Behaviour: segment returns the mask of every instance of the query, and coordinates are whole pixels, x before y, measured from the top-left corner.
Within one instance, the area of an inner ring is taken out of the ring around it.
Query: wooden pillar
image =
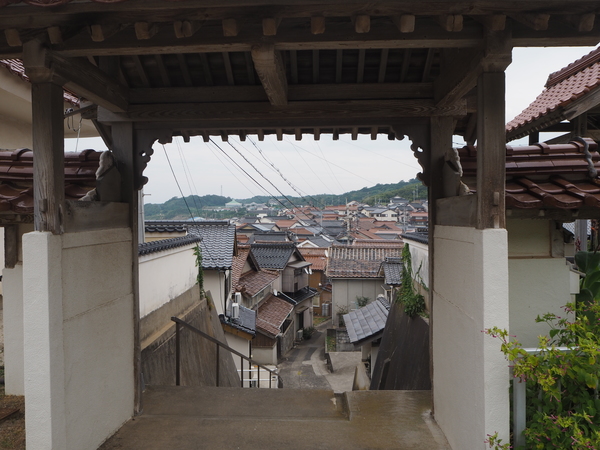
[[[134,376],[134,404],[135,414],[141,413],[141,391],[142,387],[141,378],[141,353],[140,330],[139,285],[139,266],[138,247],[139,243],[138,232],[138,192],[135,188],[134,175],[135,132],[132,123],[112,123],[112,152],[118,164],[121,176],[121,201],[129,204],[129,223],[132,233],[132,268],[133,316],[134,350],[133,354]]]
[[[55,234],[63,234],[63,228],[62,220],[64,197],[64,146],[63,109],[64,105],[63,88],[47,60],[47,51],[41,42],[34,40],[26,43],[23,47],[23,59],[25,70],[32,83],[32,137],[34,157],[34,222],[36,231],[49,231]]]
[[[434,310],[435,305],[433,300],[435,287],[435,273],[434,269],[435,247],[435,230],[437,215],[437,200],[443,198],[443,189],[442,176],[445,153],[452,148],[452,138],[455,124],[453,117],[432,117],[430,123],[430,142],[429,155],[430,185],[428,189],[429,213],[429,241],[428,245],[429,255],[429,331],[430,373],[432,396],[435,388],[434,383],[433,342]]]
[[[49,82],[38,83],[34,82],[32,86],[32,106],[34,169],[34,222],[36,231],[49,231],[55,234],[63,234],[63,229],[64,171],[63,91],[62,86]]]
[[[484,72],[479,76],[477,90],[478,97],[477,150],[477,229],[496,228],[505,228],[505,162],[506,158],[505,115],[505,76],[503,72]]]

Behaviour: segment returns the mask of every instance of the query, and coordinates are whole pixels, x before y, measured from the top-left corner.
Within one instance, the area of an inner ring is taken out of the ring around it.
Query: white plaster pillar
[[[3,297],[4,346],[5,392],[8,395],[24,395],[24,371],[23,348],[23,273],[23,266],[19,263],[13,268],[4,268],[2,273]]]
[[[509,440],[509,374],[508,363],[500,350],[500,343],[482,331],[493,326],[509,329],[508,288],[508,254],[507,233],[506,229],[489,229],[479,230],[467,227],[438,226],[435,229],[434,289],[432,293],[436,311],[432,337],[434,372],[434,403],[435,417],[453,449],[485,449],[486,434],[498,433],[505,443]]]
[[[24,339],[25,399],[27,447],[34,449],[66,449],[65,384],[62,289],[62,236],[46,232],[33,232],[23,235],[23,249]]]

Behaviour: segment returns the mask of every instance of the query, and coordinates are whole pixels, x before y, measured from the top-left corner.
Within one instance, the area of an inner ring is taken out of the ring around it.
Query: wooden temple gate
[[[35,232],[24,238],[23,312],[28,445],[37,448],[94,448],[138,410],[140,398],[137,280],[137,193],[146,181],[143,174],[155,141],[168,142],[173,136],[219,138],[274,135],[319,138],[321,134],[381,137],[400,140],[406,135],[423,170],[419,177],[429,188],[433,381],[435,416],[453,448],[477,448],[489,432],[508,436],[508,403],[503,356],[485,342],[480,332],[486,326],[507,324],[507,283],[504,193],[505,169],[504,69],[510,64],[513,46],[595,45],[600,39],[598,0],[474,0],[470,1],[390,0],[269,0],[181,0],[70,1],[66,0],[0,0],[0,58],[22,58],[32,86],[35,169]],[[92,120],[117,161],[122,178],[120,196],[122,207],[100,203],[84,213],[63,201],[63,87],[85,100],[81,113]],[[477,195],[459,196],[459,177],[444,170],[454,135],[462,135],[468,143],[478,143]],[[111,271],[97,264],[79,281],[80,262],[104,253],[103,264],[133,268],[109,290],[113,291],[102,305],[90,304],[86,310],[72,306],[79,294]],[[118,400],[109,406],[98,401],[99,391],[91,386],[104,385],[110,373],[85,367],[108,366],[119,378]],[[88,350],[109,335],[117,336],[121,345]],[[99,226],[93,215],[115,217],[110,226]],[[119,320],[102,310],[118,304]],[[469,287],[463,292],[455,287],[459,279]],[[471,276],[459,276],[458,261]]]

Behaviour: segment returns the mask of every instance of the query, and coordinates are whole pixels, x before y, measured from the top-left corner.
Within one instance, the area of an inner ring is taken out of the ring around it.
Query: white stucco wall
[[[275,345],[272,347],[252,347],[252,359],[257,362],[263,365],[277,365],[277,346]]]
[[[242,354],[250,358],[250,346],[249,341],[239,336],[226,332],[225,331],[226,342],[227,340],[227,345]],[[241,369],[241,360],[239,356],[233,354],[233,359],[237,370],[240,371]],[[248,363],[245,359],[243,363],[244,367],[244,370],[248,370]],[[243,378],[247,378],[247,372]]]
[[[346,312],[353,310],[358,308],[356,297],[361,296],[368,297],[372,301],[376,299],[378,295],[385,295],[385,291],[382,286],[384,283],[384,278],[375,278],[371,279],[332,279],[332,312],[333,324],[338,326],[338,313],[341,308],[347,308]]]
[[[216,308],[217,314],[224,314],[225,296],[225,285],[226,273],[215,270],[204,270],[204,287],[205,291],[210,291]]]
[[[562,316],[564,312],[560,307],[571,301],[570,290],[570,271],[563,258],[533,258],[529,259],[509,259],[510,299],[510,333],[525,347],[538,347],[538,335],[547,335],[550,328],[545,323],[535,323],[535,318],[549,312]]]
[[[27,447],[37,449],[73,449],[96,448],[132,416],[134,407],[133,344],[133,324],[132,238],[130,229],[125,228],[56,235],[43,232],[27,233],[23,238],[24,356]]]
[[[195,264],[196,260],[193,251],[195,244],[184,246],[140,256],[139,263],[140,318],[144,317],[188,290],[195,284],[198,270]]]
[[[23,268],[22,263],[18,263],[13,269],[3,269],[3,303],[4,351],[5,383],[5,393],[8,395],[24,395],[23,336]]]
[[[473,449],[485,449],[486,435],[498,432],[500,437],[507,443],[509,435],[509,377],[508,364],[501,352],[499,342],[481,332],[486,328],[493,326],[508,328],[509,315],[508,306],[508,276],[507,231],[500,229],[477,230],[472,228],[435,226],[435,240],[432,331],[433,361],[433,385],[435,418],[454,450]]]

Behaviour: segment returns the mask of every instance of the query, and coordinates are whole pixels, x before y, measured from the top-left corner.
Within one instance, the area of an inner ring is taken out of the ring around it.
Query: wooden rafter
[[[252,47],[252,58],[254,62],[254,66],[258,74],[264,89],[272,105],[286,105],[288,101],[287,96],[288,87],[285,72],[285,68],[280,54],[275,49],[273,45],[264,44]]]

